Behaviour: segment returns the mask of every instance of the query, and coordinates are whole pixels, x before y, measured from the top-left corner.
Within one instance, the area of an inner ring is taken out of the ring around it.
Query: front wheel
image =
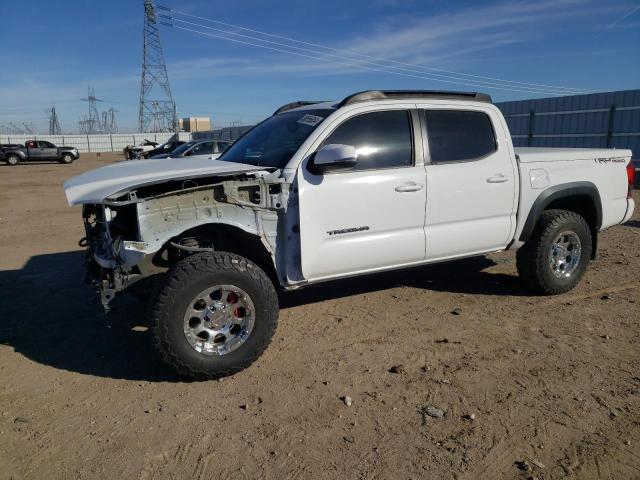
[[[546,294],[558,294],[566,292],[574,288],[580,281],[587,269],[591,254],[592,246],[592,239],[590,227],[582,216],[574,212],[562,210],[546,210],[542,215],[529,239],[517,252],[516,256],[519,275],[529,287],[539,293]]]
[[[224,252],[207,252],[193,255],[178,262],[166,275],[164,283],[150,301],[152,332],[154,343],[163,360],[181,375],[194,379],[212,379],[230,375],[245,369],[259,357],[269,344],[277,326],[278,312],[278,301],[274,286],[268,276],[252,262],[240,256]]]
[[[70,154],[63,154],[60,159],[60,163],[66,164],[70,164],[74,161],[74,157]]]

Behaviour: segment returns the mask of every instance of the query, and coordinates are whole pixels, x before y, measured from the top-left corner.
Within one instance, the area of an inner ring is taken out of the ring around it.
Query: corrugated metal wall
[[[0,135],[0,144],[23,144],[28,140],[41,140],[48,141],[58,146],[71,146],[76,147],[81,153],[92,152],[104,152],[121,151],[128,145],[137,145],[146,140],[163,143],[169,140],[175,134],[171,133],[134,133],[130,134],[96,135],[24,135],[4,134]],[[183,141],[187,141],[191,140],[191,134],[187,132],[180,132],[179,139]]]
[[[628,148],[632,150],[634,161],[640,164],[640,89],[572,96],[496,103],[506,118],[515,146],[590,148]]]

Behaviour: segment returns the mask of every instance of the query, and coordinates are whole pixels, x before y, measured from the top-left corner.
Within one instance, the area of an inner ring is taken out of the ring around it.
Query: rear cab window
[[[440,163],[478,160],[498,150],[495,132],[491,119],[486,113],[481,111],[435,109],[433,110],[423,110],[426,123],[426,129],[429,146],[430,158],[432,163]]]

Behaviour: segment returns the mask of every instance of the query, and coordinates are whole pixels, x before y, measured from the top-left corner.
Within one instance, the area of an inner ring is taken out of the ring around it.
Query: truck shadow
[[[62,253],[34,256],[20,270],[0,271],[0,287],[4,294],[0,300],[0,344],[6,345],[33,361],[59,369],[73,371],[89,375],[136,380],[163,381],[175,381],[180,380],[158,362],[149,337],[143,303],[123,296],[124,302],[107,316],[100,305],[95,302],[96,295],[84,281],[84,251]]]
[[[94,300],[96,296],[84,282],[84,251],[76,251],[34,256],[20,269],[0,272],[0,287],[3,294],[0,300],[0,344],[11,348],[31,360],[50,367],[101,377],[160,382],[176,382],[183,381],[160,362],[152,346],[144,303],[130,295],[121,297],[120,302],[110,314],[106,315]],[[352,295],[404,286],[441,291],[488,295],[527,295],[516,278],[509,275],[484,272],[486,268],[496,264],[483,256],[473,259],[339,281],[294,292],[284,293],[280,296],[281,308],[288,308]]]

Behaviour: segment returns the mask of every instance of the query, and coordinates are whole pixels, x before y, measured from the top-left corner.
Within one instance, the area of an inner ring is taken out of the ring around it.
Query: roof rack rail
[[[348,105],[361,102],[373,100],[392,99],[426,98],[435,99],[466,99],[489,103],[493,103],[491,97],[486,94],[473,92],[440,91],[436,90],[370,90],[355,93],[343,99],[338,106],[339,108]]]
[[[274,116],[292,109],[303,106],[316,104],[325,102],[323,99],[318,101],[298,101],[289,103],[282,106],[276,110],[273,114]]]

